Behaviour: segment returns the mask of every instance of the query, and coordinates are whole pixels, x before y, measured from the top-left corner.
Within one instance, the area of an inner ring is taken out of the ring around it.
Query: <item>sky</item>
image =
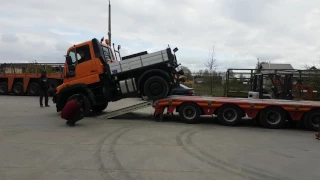
[[[254,68],[258,57],[260,61],[267,61],[273,63],[290,63],[295,69],[302,69],[306,65],[311,66],[320,64],[320,32],[320,0],[314,0],[209,0],[153,0],[140,2],[132,0],[111,0],[112,24],[112,43],[121,45],[121,55],[126,55],[147,50],[150,53],[167,48],[169,43],[171,48],[178,47],[177,57],[179,62],[193,71],[203,69],[214,46],[218,71],[224,71],[229,68]],[[62,63],[68,48],[75,44],[95,38],[100,39],[107,36],[108,24],[108,0],[96,0],[84,1],[68,0],[61,2],[50,0],[13,0],[7,1],[1,0],[0,13],[0,63],[17,62],[30,62],[35,60],[39,62]]]

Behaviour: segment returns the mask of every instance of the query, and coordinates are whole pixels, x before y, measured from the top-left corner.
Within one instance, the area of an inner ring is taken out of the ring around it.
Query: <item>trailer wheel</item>
[[[234,126],[238,124],[241,120],[243,115],[242,114],[242,109],[235,105],[227,104],[229,105],[223,105],[223,106],[219,108],[218,113],[217,115],[218,119],[222,125],[229,126]]]
[[[83,100],[84,106],[83,111],[84,109],[84,115],[87,116],[89,115],[92,107],[90,102],[88,98],[84,95],[80,94],[75,94],[71,96],[70,96],[67,101],[68,102],[79,97],[81,98],[79,98],[82,102]]]
[[[8,83],[6,82],[0,82],[0,95],[4,95],[8,94]]]
[[[92,111],[97,112],[101,112],[107,108],[108,104],[109,103],[104,103],[104,104],[93,106],[92,107]]]
[[[161,77],[157,76],[153,76],[146,81],[144,85],[144,92],[148,99],[155,100],[161,99],[167,97],[167,95],[169,92],[169,85],[166,80]]]
[[[198,105],[194,103],[186,102],[188,103],[183,103],[179,108],[179,115],[185,123],[191,124],[198,123],[200,119],[199,119],[201,114],[201,110],[199,106],[200,105]]]
[[[12,88],[12,92],[16,95],[23,95],[24,93],[23,87],[23,83],[21,82],[18,82],[14,83],[14,84]]]
[[[34,82],[32,83],[30,83],[28,87],[27,91],[30,96],[34,96],[39,95],[39,90],[40,88],[38,83]]]
[[[307,129],[313,131],[318,131],[320,127],[319,128],[320,124],[320,109],[313,109],[309,111],[308,111],[305,116],[304,120],[304,124]]]
[[[279,107],[268,107],[270,108],[263,109],[260,114],[260,121],[262,125],[266,128],[274,129],[278,129],[283,128],[284,124],[285,126],[286,118],[286,114],[284,110]]]

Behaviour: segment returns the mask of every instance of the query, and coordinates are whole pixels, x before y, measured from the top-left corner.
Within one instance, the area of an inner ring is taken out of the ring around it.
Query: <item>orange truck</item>
[[[50,86],[51,89],[55,89],[58,86],[63,83],[63,75],[62,73],[64,68],[64,64],[54,63],[5,63],[0,65],[0,95],[6,95],[10,94],[22,96],[23,95],[28,95],[32,96],[39,95],[39,85],[38,80],[41,75],[41,71],[46,71]]]
[[[67,52],[65,66],[63,75],[64,79],[63,83],[57,87],[52,101],[56,104],[57,112],[61,111],[67,102],[75,98],[81,98],[84,103],[84,110],[86,114],[92,111],[98,112],[102,111],[108,106],[108,102],[117,101],[123,98],[132,97],[140,97],[145,96],[151,100],[161,99],[167,97],[173,89],[179,86],[179,75],[183,75],[183,71],[177,71],[176,69],[179,65],[177,61],[175,53],[177,48],[172,51],[170,47],[156,52],[151,53],[143,52],[120,58],[122,61],[117,61],[114,53],[109,45],[108,39],[104,42],[94,39],[75,45],[69,48]]]
[[[121,58],[120,51],[120,45],[116,51],[113,43],[113,51],[111,47],[111,6],[109,0],[109,30],[108,34],[109,38],[104,41],[104,37],[100,41],[94,38],[85,42],[71,46],[67,51],[64,68],[63,77],[63,83],[57,87],[53,97],[53,101],[56,105],[57,112],[61,111],[67,102],[76,98],[80,98],[84,104],[84,111],[86,115],[91,111],[99,112],[104,110],[108,106],[108,102],[117,101],[124,98],[131,97],[146,97],[151,100],[155,100],[164,98],[168,96],[174,88],[179,87],[179,76],[184,74],[182,70],[180,72],[176,69],[179,65],[175,53],[179,50],[175,47],[172,51],[170,47],[150,54],[146,51],[134,54]],[[118,52],[119,59],[116,57]]]

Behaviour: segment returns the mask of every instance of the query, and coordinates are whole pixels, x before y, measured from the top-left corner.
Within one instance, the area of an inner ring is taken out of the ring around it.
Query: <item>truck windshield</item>
[[[107,47],[103,46],[101,46],[104,54],[105,58],[108,59],[114,60],[111,50]]]

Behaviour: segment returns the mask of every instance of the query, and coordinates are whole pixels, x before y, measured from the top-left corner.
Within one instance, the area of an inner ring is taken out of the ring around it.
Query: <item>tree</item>
[[[184,72],[184,74],[187,78],[187,80],[192,80],[192,75],[191,71],[188,67],[182,66],[181,65],[179,71],[181,68]]]
[[[217,60],[215,57],[215,47],[213,46],[212,50],[209,54],[209,57],[206,63],[205,64],[205,65],[209,71],[210,75],[210,82],[211,96],[213,93],[213,84],[212,77],[211,77],[213,73],[216,69],[218,67]]]
[[[218,68],[217,59],[215,57],[215,49],[214,49],[215,47],[213,46],[212,50],[209,55],[209,57],[206,63],[205,62],[205,67],[207,67],[210,73],[211,73],[216,70],[217,66]]]

